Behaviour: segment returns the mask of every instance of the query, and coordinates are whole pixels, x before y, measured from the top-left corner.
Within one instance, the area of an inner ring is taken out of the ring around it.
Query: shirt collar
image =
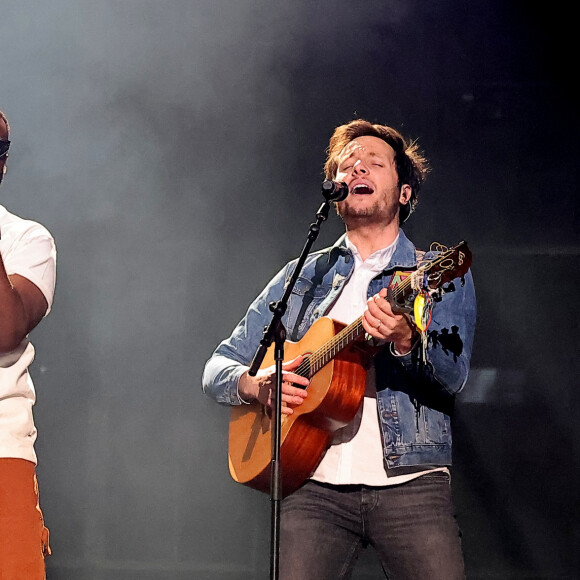
[[[380,272],[387,268],[397,246],[397,243],[399,239],[399,233],[394,241],[388,246],[378,250],[369,255],[364,262],[365,266],[371,270],[376,272]],[[356,247],[349,239],[347,234],[345,240],[345,245],[352,253],[355,259],[355,264],[361,264],[362,260]]]

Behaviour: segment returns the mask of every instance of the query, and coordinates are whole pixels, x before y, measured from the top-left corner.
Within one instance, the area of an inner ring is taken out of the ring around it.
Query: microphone
[[[331,201],[336,202],[344,200],[347,197],[349,192],[347,184],[344,182],[337,182],[330,180],[325,180],[322,184],[322,191],[323,195],[327,201]]]

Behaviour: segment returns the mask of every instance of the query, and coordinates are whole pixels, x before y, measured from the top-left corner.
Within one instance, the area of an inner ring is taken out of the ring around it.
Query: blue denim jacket
[[[424,357],[419,346],[404,356],[394,356],[387,343],[374,357],[378,411],[383,439],[385,465],[391,474],[413,471],[416,467],[450,465],[452,441],[450,423],[455,394],[464,387],[468,375],[476,315],[475,294],[471,272],[464,276],[464,284],[458,279],[453,281],[454,291],[445,292],[440,301],[435,302]],[[281,298],[286,284],[292,275],[296,260],[286,265],[270,282],[252,304],[229,338],[221,342],[205,366],[202,382],[204,392],[220,403],[230,405],[242,404],[237,391],[238,380],[251,363],[263,334],[272,317],[268,304]],[[329,311],[353,271],[354,259],[342,236],[333,246],[310,254],[296,283],[283,319],[289,341],[301,340],[314,321]],[[368,290],[369,298],[387,286],[395,270],[416,268],[417,262],[416,249],[401,230],[396,249],[387,268],[371,281]]]

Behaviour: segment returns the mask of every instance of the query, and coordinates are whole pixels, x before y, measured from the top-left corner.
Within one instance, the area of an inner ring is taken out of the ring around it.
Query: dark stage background
[[[0,2],[0,104],[12,123],[13,147],[0,199],[10,210],[44,223],[56,237],[59,253],[57,293],[53,313],[32,333],[38,354],[32,370],[38,394],[36,409],[41,503],[52,534],[53,555],[48,561],[48,580],[266,579],[269,573],[269,497],[234,483],[226,470],[228,411],[201,395],[200,380],[203,364],[219,340],[228,334],[254,296],[283,262],[299,253],[320,202],[324,150],[333,127],[357,116],[393,125],[420,142],[434,166],[417,210],[405,230],[419,244],[469,242],[480,309],[472,375],[458,402],[455,423],[455,492],[470,579],[578,579],[578,351],[578,113],[573,84],[577,69],[576,27],[561,6],[504,1],[398,0],[283,2],[276,0],[57,0]],[[355,579],[380,578],[378,563],[369,550],[357,570]],[[324,226],[316,248],[330,244],[343,228],[334,214]]]

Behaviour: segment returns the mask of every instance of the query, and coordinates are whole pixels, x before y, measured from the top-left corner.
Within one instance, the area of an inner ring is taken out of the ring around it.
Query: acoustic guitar
[[[308,397],[289,415],[281,415],[280,452],[282,496],[287,496],[303,484],[314,471],[331,443],[334,432],[349,423],[354,417],[362,401],[366,385],[366,368],[370,357],[361,317],[347,326],[328,317],[318,318],[299,342],[286,341],[284,349],[285,361],[304,354],[304,361],[292,372],[309,378]],[[235,481],[263,492],[269,493],[272,455],[272,420],[270,411],[256,400],[251,403],[232,407],[229,428],[229,471]],[[417,320],[417,300],[444,292],[443,285],[465,275],[471,263],[471,252],[464,241],[448,250],[438,244],[434,249],[440,252],[434,259],[422,263],[416,270],[408,272],[395,272],[389,285],[387,296],[395,312],[414,312]],[[274,344],[264,358],[262,369],[274,365]],[[424,319],[430,318],[423,312],[418,315]]]

